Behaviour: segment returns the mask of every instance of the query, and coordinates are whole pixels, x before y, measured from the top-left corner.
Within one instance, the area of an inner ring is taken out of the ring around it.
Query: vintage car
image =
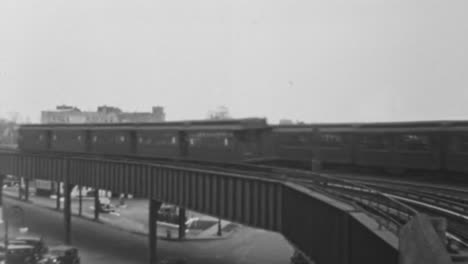
[[[80,264],[80,261],[79,252],[77,248],[70,246],[62,245],[60,246],[50,247],[48,252],[44,257],[44,258],[39,261],[38,264]]]

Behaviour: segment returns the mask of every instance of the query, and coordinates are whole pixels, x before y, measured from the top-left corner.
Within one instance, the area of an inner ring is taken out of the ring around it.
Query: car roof
[[[20,236],[15,238],[17,240],[22,240],[35,241],[39,241],[43,239],[41,237],[31,236]]]
[[[59,246],[54,246],[49,248],[50,251],[67,251],[73,249],[77,249],[76,247],[64,245],[57,245]]]
[[[34,249],[34,247],[30,245],[21,245],[13,244],[9,244],[8,247],[8,249]]]

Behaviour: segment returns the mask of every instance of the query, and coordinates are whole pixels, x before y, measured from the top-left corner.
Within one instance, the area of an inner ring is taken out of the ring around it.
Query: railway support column
[[[94,192],[94,220],[98,221],[99,219],[100,202],[99,197],[99,189],[96,188]]]
[[[78,190],[79,202],[78,215],[81,216],[82,216],[82,185],[79,185]]]
[[[162,203],[159,201],[150,198],[149,203],[149,224],[148,222],[149,230],[149,235],[148,240],[149,238],[149,263],[152,264],[156,263],[157,259],[157,220],[158,212],[161,207]]]
[[[218,218],[217,227],[218,231],[217,229],[217,234],[218,236],[222,236],[222,231],[221,218]]]
[[[23,188],[22,190],[23,182],[23,178],[21,177],[19,177],[18,186],[18,199],[21,200],[22,200]]]
[[[25,201],[29,201],[29,179],[25,178],[24,179],[24,199]]]
[[[61,199],[60,181],[57,181],[56,184],[56,210],[60,210],[61,206],[60,198]]]
[[[183,240],[185,238],[186,224],[186,212],[185,208],[180,207],[179,209],[178,222],[179,227],[178,232],[178,236],[179,240]]]
[[[71,193],[73,186],[66,181],[64,184],[64,208],[63,212],[64,212],[65,242],[67,244],[71,244]]]
[[[3,206],[3,188],[5,175],[1,175],[0,173],[0,206],[4,207]]]

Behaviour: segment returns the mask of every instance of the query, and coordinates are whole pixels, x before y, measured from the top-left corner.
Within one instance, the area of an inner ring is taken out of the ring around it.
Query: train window
[[[363,148],[370,149],[378,150],[379,149],[385,149],[389,148],[390,144],[390,142],[389,138],[383,135],[365,135],[361,137],[360,143]]]
[[[295,134],[287,133],[283,133],[279,134],[277,139],[280,144],[283,145],[294,145],[301,146],[303,145],[312,143],[311,140],[311,135],[307,134],[299,134],[293,133]]]
[[[401,136],[400,139],[399,145],[399,149],[413,151],[428,151],[430,148],[430,137],[425,135],[406,134]]]
[[[324,134],[320,135],[320,145],[324,147],[339,147],[343,145],[344,144],[344,140],[342,136],[338,134]]]
[[[468,152],[468,136],[458,136],[456,142],[456,150],[460,152]]]
[[[156,145],[157,146],[169,146],[175,144],[176,144],[177,140],[173,133],[159,133],[157,134],[152,134],[151,137],[147,137],[145,141],[146,144]]]
[[[297,141],[300,143],[307,143],[308,140],[306,136],[304,135],[300,135],[297,137]]]
[[[202,147],[206,147],[210,148],[211,147],[227,147],[233,145],[231,144],[233,143],[229,141],[233,139],[233,133],[219,132],[199,132],[191,135],[191,139],[193,139],[193,144],[191,140],[191,145],[194,145]]]

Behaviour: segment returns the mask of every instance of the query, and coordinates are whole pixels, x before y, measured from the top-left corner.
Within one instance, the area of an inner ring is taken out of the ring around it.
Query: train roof
[[[451,131],[464,131],[468,130],[468,121],[461,120],[449,121],[444,120],[442,121],[419,121],[397,122],[351,123],[315,123],[305,124],[283,125],[272,126],[274,132],[291,132],[314,131],[336,133],[350,133],[395,132],[428,132]]]
[[[417,121],[415,122],[405,122],[383,123],[363,123],[359,125],[357,132],[399,132],[436,132],[458,130],[468,130],[468,121]]]
[[[243,119],[215,120],[198,120],[176,121],[167,122],[147,123],[98,123],[76,124],[35,124],[21,125],[19,129],[51,129],[55,130],[68,129],[93,129],[104,130],[108,129],[143,130],[152,130],[156,129],[167,130],[195,130],[214,129],[233,130],[256,129],[266,128],[268,126],[265,118],[245,118]]]

